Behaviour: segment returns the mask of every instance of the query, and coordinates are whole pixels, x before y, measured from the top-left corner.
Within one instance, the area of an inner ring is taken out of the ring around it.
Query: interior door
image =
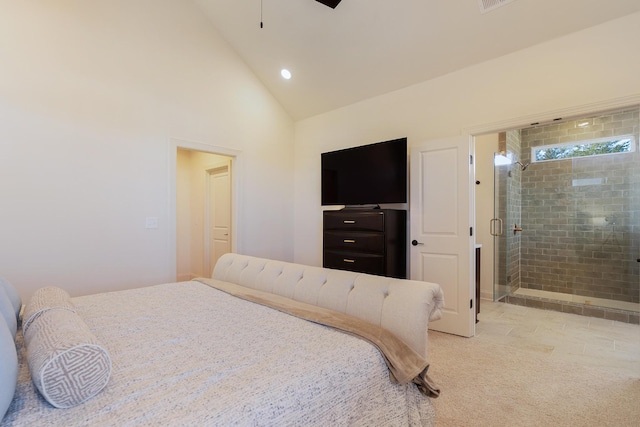
[[[473,261],[474,240],[470,229],[473,223],[471,182],[473,176],[470,154],[471,140],[468,136],[431,141],[411,149],[410,157],[411,177],[410,181],[411,195],[410,201],[411,279],[439,283],[444,290],[445,306],[442,319],[430,324],[430,329],[468,337],[475,334],[475,277]]]
[[[230,252],[231,218],[231,196],[230,175],[228,165],[208,171],[209,181],[208,185],[209,227],[209,244],[207,272],[210,274],[218,259],[224,254]]]

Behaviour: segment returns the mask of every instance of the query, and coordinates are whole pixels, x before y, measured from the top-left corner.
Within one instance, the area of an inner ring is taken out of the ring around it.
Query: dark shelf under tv
[[[391,209],[360,209],[347,208],[337,211],[323,211],[323,267],[359,272],[376,275],[400,278],[406,278],[406,211]]]

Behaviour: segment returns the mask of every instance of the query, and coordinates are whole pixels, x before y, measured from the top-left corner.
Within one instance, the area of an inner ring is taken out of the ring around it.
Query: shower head
[[[524,164],[519,161],[514,162],[519,165],[521,169],[521,171],[525,171],[530,164],[529,162],[525,163]]]

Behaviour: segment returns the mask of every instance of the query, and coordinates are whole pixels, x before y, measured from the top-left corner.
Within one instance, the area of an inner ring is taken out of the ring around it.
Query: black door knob
[[[419,242],[416,240],[412,240],[411,244],[414,246],[423,245],[424,245],[423,243]]]

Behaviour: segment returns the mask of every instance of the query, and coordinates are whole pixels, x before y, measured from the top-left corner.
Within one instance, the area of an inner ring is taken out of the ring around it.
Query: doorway
[[[191,149],[177,146],[176,154],[176,281],[190,280],[196,277],[209,277],[216,260],[224,253],[234,251],[234,224],[233,175],[234,157]]]
[[[640,178],[639,157],[637,146],[640,126],[639,111],[637,106],[538,124],[506,131],[506,143],[495,133],[496,146],[485,151],[497,153],[494,161],[479,162],[477,169],[483,167],[495,170],[495,182],[487,178],[479,181],[495,188],[495,208],[492,222],[481,221],[477,226],[489,228],[495,236],[484,243],[493,243],[495,269],[490,283],[483,283],[483,295],[493,286],[492,299],[528,306],[629,322],[633,322],[640,310],[640,249],[638,245],[638,206],[640,199],[637,183]],[[477,144],[476,150],[488,149]],[[475,209],[483,209],[479,203]]]

